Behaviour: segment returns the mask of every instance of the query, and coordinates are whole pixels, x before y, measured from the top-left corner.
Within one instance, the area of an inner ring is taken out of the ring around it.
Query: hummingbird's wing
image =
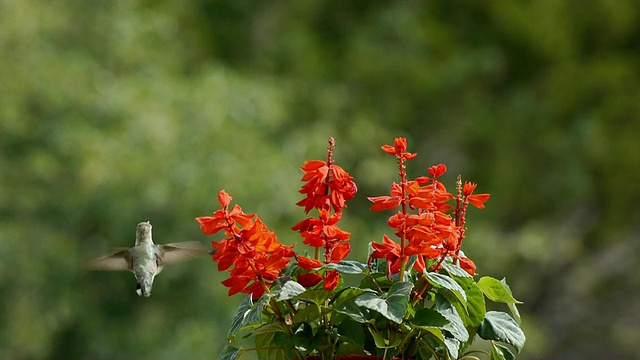
[[[163,259],[162,266],[191,260],[208,254],[208,250],[202,243],[195,241],[172,243],[161,245],[157,248],[160,253],[159,259]]]
[[[110,255],[103,256],[92,260],[88,263],[88,267],[93,270],[116,271],[127,271],[132,269],[130,249],[122,249]]]

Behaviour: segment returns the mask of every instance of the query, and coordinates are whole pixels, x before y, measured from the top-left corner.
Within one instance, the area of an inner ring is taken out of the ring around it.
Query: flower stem
[[[407,212],[406,195],[406,175],[405,170],[404,159],[402,155],[398,154],[399,173],[401,178],[401,184],[402,198],[401,202],[403,218],[405,220],[402,225],[400,240],[400,265],[398,281],[403,281],[406,264],[405,260],[404,249],[406,245],[406,216]]]

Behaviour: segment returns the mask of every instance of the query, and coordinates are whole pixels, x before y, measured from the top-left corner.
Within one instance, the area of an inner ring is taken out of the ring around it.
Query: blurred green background
[[[206,241],[193,217],[211,214],[217,207],[216,192],[224,187],[247,212],[257,212],[286,244],[299,240],[289,228],[304,216],[297,193],[303,160],[325,158],[327,137],[336,137],[336,161],[354,176],[360,191],[346,210],[342,227],[352,233],[354,251],[349,258],[364,261],[367,242],[383,237],[387,214],[369,212],[366,196],[383,195],[396,178],[394,160],[378,148],[398,136],[407,136],[410,150],[420,153],[408,170],[412,176],[424,175],[429,164],[446,163],[449,170],[443,180],[453,190],[456,174],[478,183],[478,191],[493,194],[484,211],[469,211],[465,252],[478,263],[478,273],[507,278],[519,301],[527,340],[521,359],[572,359],[637,358],[640,335],[640,208],[640,3],[634,0],[586,2],[572,0],[504,1],[266,1],[0,0],[0,359],[213,359],[223,346],[231,317],[242,296],[228,298],[215,265],[207,258],[166,269],[156,281],[151,298],[137,298],[132,274],[87,272],[80,265],[112,247],[132,245],[137,222],[152,220],[156,242]]]

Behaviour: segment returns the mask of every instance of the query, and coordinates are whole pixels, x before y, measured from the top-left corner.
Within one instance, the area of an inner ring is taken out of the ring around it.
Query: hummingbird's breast
[[[137,277],[143,273],[157,274],[158,268],[156,258],[155,248],[153,244],[142,243],[136,246],[131,250],[133,270]]]

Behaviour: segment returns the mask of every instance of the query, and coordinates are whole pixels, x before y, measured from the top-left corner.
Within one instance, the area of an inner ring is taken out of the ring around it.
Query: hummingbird
[[[137,295],[146,297],[150,296],[154,279],[162,270],[165,265],[187,261],[208,254],[207,249],[201,243],[193,241],[163,244],[154,244],[152,237],[152,226],[150,221],[138,223],[136,231],[135,245],[131,248],[120,249],[112,254],[97,258],[89,262],[89,267],[94,270],[115,271],[132,271],[137,281],[136,290]]]

